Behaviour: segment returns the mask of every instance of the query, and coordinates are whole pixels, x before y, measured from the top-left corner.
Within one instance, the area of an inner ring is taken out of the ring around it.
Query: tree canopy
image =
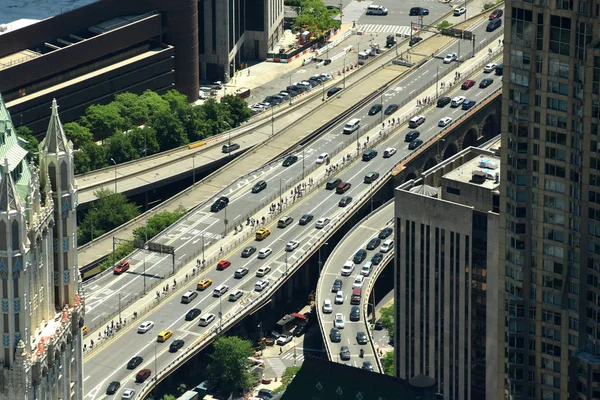
[[[394,376],[394,351],[388,351],[390,352],[386,352],[382,360],[382,364],[384,372],[387,375]]]
[[[326,31],[332,28],[337,28],[340,26],[340,22],[332,18],[340,12],[337,10],[329,10],[321,0],[301,0],[300,5],[297,9],[298,15],[294,23],[295,28],[299,30],[309,30],[314,37],[319,38],[323,37]]]
[[[31,130],[25,126],[19,126],[16,130],[17,136],[23,140],[22,144],[24,148],[28,152],[27,156],[27,160],[32,163],[37,164],[38,162],[39,142],[32,134]]]
[[[390,337],[394,337],[395,328],[394,323],[394,305],[391,306],[382,308],[381,311],[381,319],[383,327],[388,331]]]
[[[149,218],[145,226],[136,228],[133,233],[135,241],[136,240],[146,241],[146,237],[149,240],[177,221],[181,217],[187,213],[186,209],[180,205],[174,212],[166,211],[161,212],[154,215]]]
[[[210,355],[211,361],[207,368],[210,376],[219,380],[221,388],[230,393],[246,392],[254,386],[255,382],[255,378],[248,370],[249,364],[248,357],[252,356],[253,352],[253,347],[251,342],[234,336],[218,338],[213,344],[214,352]]]

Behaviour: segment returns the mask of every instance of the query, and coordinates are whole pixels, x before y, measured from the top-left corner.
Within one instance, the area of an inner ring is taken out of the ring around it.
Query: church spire
[[[56,99],[53,99],[51,109],[51,115],[45,138],[42,140],[41,147],[47,154],[58,154],[70,150],[70,146],[63,129],[63,127],[58,114],[58,107]]]
[[[0,179],[0,212],[3,211],[7,212],[14,211],[19,211],[20,209],[19,199],[16,190],[10,171],[8,158],[5,158],[4,163],[4,167],[1,172]]]

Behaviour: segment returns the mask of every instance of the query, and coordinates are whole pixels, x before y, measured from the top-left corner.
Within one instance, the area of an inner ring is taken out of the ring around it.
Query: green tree
[[[108,165],[108,154],[107,147],[99,145],[94,142],[88,142],[82,146],[81,151],[87,154],[89,162],[88,170],[96,170],[104,167]],[[85,169],[85,167],[81,166],[80,169]],[[76,163],[76,168],[78,168]]]
[[[119,108],[120,114],[126,122],[126,129],[128,130],[143,124],[146,122],[149,114],[149,110],[145,101],[136,94],[127,92],[116,95],[114,102]]]
[[[164,211],[151,216],[147,221],[146,225],[136,228],[133,233],[135,241],[136,240],[146,241],[146,233],[149,240],[174,223],[188,211],[181,205],[173,212],[168,211]]]
[[[145,106],[148,111],[148,118],[156,114],[165,113],[169,113],[169,103],[164,99],[157,93],[148,89],[141,95],[139,97],[141,101]]]
[[[24,149],[28,152],[27,156],[27,160],[31,163],[38,164],[39,142],[32,134],[32,131],[27,127],[23,125],[16,128],[17,136],[22,140],[21,144]]]
[[[92,171],[92,161],[89,155],[85,151],[81,150],[79,151],[75,151],[74,156],[75,175],[86,173]]]
[[[199,116],[206,124],[208,129],[206,133],[209,135],[215,135],[231,127],[231,122],[228,118],[227,109],[212,98],[204,102],[199,108]]]
[[[382,308],[381,311],[381,319],[383,327],[388,331],[390,337],[394,337],[395,328],[394,323],[394,305],[391,306]]]
[[[211,361],[208,367],[209,375],[213,378],[219,379],[222,389],[230,393],[246,392],[252,388],[256,381],[254,377],[248,370],[249,364],[248,357],[252,356],[253,352],[252,342],[231,336],[230,337],[222,337],[216,340],[213,344],[214,352],[210,355]]]
[[[193,117],[196,115],[192,113],[192,105],[188,101],[187,96],[175,90],[169,90],[161,97],[169,103],[169,107],[172,114],[176,115],[181,122],[186,132],[186,136],[189,138],[194,138],[196,125]]]
[[[248,120],[253,114],[244,100],[236,96],[232,95],[226,95],[221,102],[221,103],[225,108],[231,122],[231,127],[237,127],[242,123]]]
[[[394,351],[390,351],[385,353],[385,355],[382,360],[382,364],[384,372],[387,375],[394,376]]]
[[[452,25],[452,23],[451,23],[446,20],[444,20],[437,25],[437,29],[441,31],[441,30],[450,28]]]
[[[132,143],[131,138],[128,134],[121,132],[117,132],[108,139],[108,143],[103,147],[108,147],[108,158],[113,158],[117,163],[121,163],[132,160],[137,158],[139,154],[137,150]]]
[[[149,126],[142,128],[136,127],[129,131],[127,134],[130,138],[132,146],[135,148],[138,154],[138,158],[144,157],[146,155],[151,155],[156,153],[160,151],[160,147],[157,138],[156,131]]]
[[[295,366],[293,367],[287,367],[284,372],[281,379],[282,383],[281,386],[277,387],[274,391],[275,394],[285,391],[293,378],[300,370],[302,366]]]
[[[297,9],[298,15],[293,25],[299,30],[308,30],[315,38],[322,38],[327,30],[331,28],[337,28],[340,26],[340,22],[332,18],[339,12],[335,10],[328,10],[322,0],[302,0],[299,7]]]
[[[95,136],[97,138],[102,140],[110,136],[116,132],[123,131],[126,126],[126,121],[120,114],[120,107],[114,103],[110,103],[106,105],[92,105],[87,108],[85,113],[81,120],[83,125],[89,129]]]
[[[182,123],[177,117],[169,112],[165,113],[156,113],[149,118],[149,125],[156,131],[156,135],[160,150],[163,151],[171,149],[189,143],[189,142],[186,132]]]
[[[63,125],[63,128],[68,139],[72,141],[75,148],[76,149],[80,148],[94,140],[93,135],[88,128],[83,126],[76,122],[70,122]]]
[[[184,383],[182,383],[178,385],[177,390],[181,395],[187,391],[187,385]]]
[[[168,394],[167,394],[163,395],[163,396],[161,400],[176,400],[177,398],[176,396]]]

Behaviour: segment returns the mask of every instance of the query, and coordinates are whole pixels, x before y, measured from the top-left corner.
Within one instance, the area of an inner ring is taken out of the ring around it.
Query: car
[[[267,247],[259,250],[258,254],[258,258],[260,259],[264,259],[267,258],[271,253],[272,255],[272,249],[268,247]]]
[[[370,274],[372,266],[372,262],[371,261],[367,261],[361,268],[360,274],[366,277],[368,277]]]
[[[392,239],[388,239],[390,240],[386,240],[382,245],[380,250],[382,253],[386,253],[393,249],[393,245],[394,243]]]
[[[343,304],[344,300],[344,296],[343,291],[339,290],[340,291],[337,291],[334,302],[336,303],[334,304]]]
[[[345,326],[345,321],[344,317],[342,313],[337,313],[335,314],[334,323],[334,327],[339,329],[343,329]]]
[[[231,264],[232,263],[228,260],[220,260],[217,265],[217,270],[224,270],[228,268]]]
[[[341,360],[345,361],[350,360],[351,356],[349,348],[346,346],[341,346],[340,352],[339,355]]]
[[[216,318],[215,314],[211,313],[207,313],[200,317],[200,318],[198,326],[206,327],[207,326],[215,320]]]
[[[183,347],[185,343],[183,340],[179,339],[177,339],[172,342],[169,347],[169,351],[173,353],[176,352]]]
[[[361,369],[366,370],[372,372],[374,371],[372,363],[369,361],[363,361]]]
[[[197,288],[195,289],[202,291],[212,285],[212,279],[206,278],[204,278],[197,283]]]
[[[283,91],[279,93],[278,96],[280,96],[285,100],[289,100],[290,96],[290,93]]]
[[[218,212],[223,209],[228,205],[228,200],[227,202],[223,200],[223,197],[219,199],[218,199],[211,205],[211,209],[210,211],[214,213]],[[225,196],[224,198],[227,199]]]
[[[367,250],[373,250],[380,246],[382,240],[377,237],[375,237],[370,240],[367,245]]]
[[[465,13],[467,12],[466,7],[456,7],[453,12],[453,16],[460,16]]]
[[[126,260],[122,260],[118,265],[114,267],[113,271],[114,275],[119,275],[126,271],[130,268],[130,263]]]
[[[429,10],[425,8],[421,7],[412,7],[409,12],[410,17],[411,16],[414,16],[429,15]]]
[[[379,113],[382,109],[382,104],[375,104],[369,109],[368,114],[369,115],[375,115]]]
[[[426,117],[422,115],[417,115],[409,120],[409,127],[411,128],[415,128],[419,126],[425,122],[426,121]]]
[[[462,83],[461,88],[463,90],[467,90],[472,87],[476,84],[476,81],[474,80],[467,80]]]
[[[264,279],[256,282],[255,287],[255,291],[259,292],[263,290],[269,285],[269,281],[265,279]]]
[[[267,228],[261,228],[257,230],[255,234],[255,240],[257,240],[259,241],[264,239],[270,235],[271,233],[271,231]]]
[[[239,279],[240,279],[247,275],[249,271],[250,270],[246,267],[239,267],[234,273],[234,278]]]
[[[503,10],[501,9],[496,9],[488,16],[489,20],[493,20],[499,18],[503,16]]]
[[[359,345],[363,345],[368,343],[368,340],[366,335],[365,332],[361,331],[359,331],[358,333],[357,331],[356,338],[357,342]]]
[[[238,289],[237,289],[230,293],[228,299],[230,302],[234,302],[236,301],[244,295],[244,293],[242,290]]]
[[[311,77],[310,76],[309,80],[314,80],[319,82],[322,83],[328,80],[327,79],[327,78],[322,75],[315,75]]]
[[[371,5],[369,6],[368,6],[366,11],[366,15],[387,15],[388,13],[388,9],[382,6],[376,5]]]
[[[186,304],[188,304],[194,300],[198,295],[199,294],[195,291],[188,290],[182,295],[181,299],[181,303]]]
[[[485,88],[489,86],[493,83],[493,79],[491,78],[484,78],[481,82],[480,81],[479,88]]]
[[[457,96],[453,98],[451,102],[451,107],[456,108],[454,107],[459,107],[464,101],[467,98],[464,96]]]
[[[355,254],[352,261],[356,264],[361,264],[365,259],[367,255],[367,251],[363,249],[359,249]]]
[[[145,333],[152,329],[154,326],[154,322],[150,321],[146,321],[142,323],[141,323],[138,328],[138,333]]]
[[[277,338],[276,340],[276,344],[282,346],[292,341],[293,337],[291,334],[284,334]]]
[[[122,400],[131,400],[133,399],[135,394],[135,390],[133,389],[125,389],[121,397]]]
[[[351,308],[350,315],[350,321],[360,321],[360,310],[359,306],[354,306]]]
[[[379,173],[377,172],[369,172],[364,178],[364,183],[370,184],[379,178]]]
[[[185,318],[186,321],[191,321],[193,320],[201,314],[201,310],[197,308],[192,308],[186,313]]]
[[[252,187],[251,192],[254,194],[258,193],[265,189],[267,186],[267,182],[263,180],[260,180]]]
[[[419,139],[415,139],[408,145],[408,149],[411,150],[413,150],[417,148],[421,145],[423,144],[423,140]]]
[[[252,246],[248,246],[244,248],[241,254],[242,259],[243,258],[247,258],[249,257],[256,252],[256,247]]]
[[[136,383],[142,383],[148,379],[151,375],[151,370],[149,369],[141,369],[136,375],[136,380],[135,378]]]
[[[341,342],[342,334],[341,336],[341,331],[335,328],[331,328],[330,333],[330,338],[331,342],[336,343]]]
[[[449,97],[442,97],[438,99],[437,103],[437,107],[442,108],[449,104],[451,102],[451,98]]]
[[[336,293],[342,289],[342,286],[343,284],[341,279],[335,279],[333,284],[332,285],[332,292],[335,293]]]
[[[157,341],[163,343],[161,342],[165,342],[173,335],[173,331],[171,330],[164,330],[160,331],[157,337]]]
[[[293,336],[295,337],[299,337],[304,334],[307,328],[307,325],[303,324],[301,325],[296,326],[292,333]]]
[[[344,276],[350,276],[354,270],[355,266],[354,262],[351,260],[347,260],[344,264],[341,270],[341,275]]]
[[[410,45],[411,47],[417,44],[424,39],[422,37],[414,36],[410,39],[409,43],[409,47]]]
[[[342,90],[342,88],[338,87],[332,87],[334,88],[330,88],[327,92],[327,97],[329,97],[334,96],[334,95]]]
[[[280,228],[285,228],[290,225],[293,221],[293,218],[290,216],[283,216],[278,220],[277,227]]]
[[[328,314],[332,313],[332,303],[330,299],[325,299],[323,303],[322,309],[323,313]]]
[[[136,357],[131,358],[127,365],[127,369],[129,369],[131,370],[136,368],[143,362],[143,358],[139,356],[134,356]]]
[[[325,152],[323,153],[321,153],[317,158],[316,163],[318,164],[322,164],[326,162],[329,158],[329,154]]]
[[[290,240],[292,241],[287,242],[285,250],[289,252],[295,250],[299,245],[299,241],[295,240]]]
[[[259,267],[256,273],[256,277],[263,277],[272,270],[270,266],[261,266],[263,267]]]
[[[352,197],[350,196],[345,196],[341,198],[338,204],[339,207],[345,207],[352,202]]]
[[[381,319],[380,319],[376,321],[374,325],[374,330],[383,330],[383,324]]]
[[[378,152],[375,150],[368,150],[363,153],[362,158],[363,161],[369,161],[373,159],[377,156]]]
[[[443,117],[438,123],[438,127],[445,127],[450,124],[453,120],[451,117]]]
[[[388,148],[386,148],[383,153],[383,158],[389,158],[396,154],[397,150],[396,148],[390,147]]]
[[[450,53],[446,55],[443,60],[443,63],[447,64],[453,62],[451,61],[456,61],[458,58],[457,54],[455,53]]]
[[[496,70],[497,64],[495,63],[489,63],[484,66],[484,73],[490,73]]]
[[[415,130],[412,130],[408,132],[407,133],[405,136],[405,142],[411,142],[420,136],[420,132]]]
[[[373,264],[374,265],[378,265],[382,261],[384,256],[383,255],[381,252],[376,252],[372,257],[371,261]]]
[[[392,103],[387,106],[384,112],[385,115],[390,115],[397,111],[399,107],[399,105],[395,103]]]
[[[268,400],[272,398],[274,395],[273,391],[272,390],[263,388],[258,391],[257,397],[264,400]]]
[[[330,219],[328,218],[321,218],[317,220],[315,226],[317,229],[321,229],[327,225],[329,223]]]
[[[333,79],[332,75],[331,75],[327,73],[322,73],[321,72],[320,77],[324,79],[324,81],[327,81]]]
[[[473,107],[476,103],[476,101],[474,100],[465,100],[462,104],[462,109],[464,110],[468,110]]]
[[[364,277],[361,273],[361,275],[357,275],[353,283],[353,287],[362,287],[364,283]]]
[[[393,232],[393,228],[389,227],[387,227],[381,230],[378,236],[378,237],[383,240],[390,236]]]
[[[288,155],[284,160],[282,164],[283,167],[288,167],[292,165],[298,161],[298,157],[295,155]]]
[[[306,225],[311,221],[313,220],[314,216],[311,214],[304,214],[299,220],[299,225]]]
[[[112,395],[116,393],[120,387],[121,386],[120,382],[116,381],[111,381],[113,382],[110,382],[107,388],[106,393],[108,395]]]
[[[276,331],[271,331],[268,333],[268,337],[269,336],[275,339],[279,338],[281,335],[282,334]]]

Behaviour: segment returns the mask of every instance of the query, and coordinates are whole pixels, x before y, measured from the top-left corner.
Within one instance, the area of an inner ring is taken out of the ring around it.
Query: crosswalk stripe
[[[361,31],[366,32],[375,32],[390,33],[394,33],[406,35],[410,35],[410,27],[408,26],[383,25],[378,24],[366,24],[361,27]]]

